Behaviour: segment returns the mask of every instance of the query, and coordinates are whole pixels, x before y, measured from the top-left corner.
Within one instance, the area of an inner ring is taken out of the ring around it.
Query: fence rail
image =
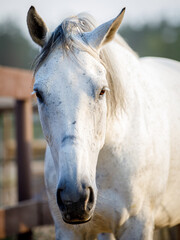
[[[3,238],[17,234],[29,232],[33,227],[44,225],[48,225],[53,223],[51,215],[49,210],[48,203],[45,201],[40,201],[28,200],[30,201],[25,201],[18,204],[12,207],[8,207],[2,208],[0,210],[0,238]]]
[[[9,97],[13,98],[17,100],[25,100],[30,98],[31,96],[32,89],[33,85],[33,75],[31,71],[20,69],[5,67],[0,66],[0,96],[5,97]]]

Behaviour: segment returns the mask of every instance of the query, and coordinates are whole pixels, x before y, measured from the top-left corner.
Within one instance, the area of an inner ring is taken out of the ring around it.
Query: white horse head
[[[56,170],[56,175],[59,182],[55,182],[57,190],[57,202],[64,221],[73,224],[86,222],[90,220],[93,214],[96,204],[97,195],[96,178],[96,168],[99,153],[104,144],[106,135],[106,125],[109,93],[110,87],[106,75],[106,69],[100,58],[99,53],[104,44],[112,40],[121,23],[125,9],[114,19],[96,28],[86,17],[81,15],[64,20],[62,24],[58,26],[49,39],[47,28],[45,24],[32,6],[29,11],[27,20],[30,34],[33,40],[43,48],[36,62],[34,91],[38,100],[38,106],[43,132],[50,148]]]

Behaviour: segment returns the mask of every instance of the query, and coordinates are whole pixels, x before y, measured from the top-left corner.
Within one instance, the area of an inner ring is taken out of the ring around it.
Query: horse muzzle
[[[94,192],[92,188],[91,187],[87,187],[81,188],[81,191],[71,191],[67,188],[58,187],[57,192],[57,203],[61,212],[63,220],[67,223],[70,224],[81,224],[90,221],[93,213],[94,205]]]

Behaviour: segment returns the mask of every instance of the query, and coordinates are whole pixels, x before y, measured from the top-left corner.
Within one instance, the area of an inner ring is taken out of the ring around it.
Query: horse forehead
[[[92,56],[86,52],[78,50],[71,54],[64,54],[62,49],[55,49],[57,50],[53,51],[49,57],[46,62],[44,62],[37,72],[35,76],[36,82],[40,82],[44,83],[48,81],[49,82],[57,80],[61,78],[61,80],[66,80],[81,79],[81,78],[85,79],[93,77],[97,78],[100,77],[105,76],[106,72],[106,71],[103,65],[96,59]]]

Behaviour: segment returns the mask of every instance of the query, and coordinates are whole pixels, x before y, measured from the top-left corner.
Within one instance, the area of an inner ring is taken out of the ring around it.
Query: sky
[[[118,15],[122,8],[126,6],[126,11],[124,19],[122,24],[130,24],[137,28],[147,23],[152,24],[156,24],[162,20],[160,19],[165,19],[173,24],[180,23],[180,0],[87,0],[40,0],[0,0],[1,5],[0,10],[0,23],[6,20],[11,20],[16,22],[27,35],[28,33],[26,23],[26,15],[28,10],[31,5],[33,5],[44,20],[49,28],[53,30],[56,26],[60,24],[64,18],[77,14],[81,12],[87,12],[93,15],[99,24],[100,24],[113,18]]]

